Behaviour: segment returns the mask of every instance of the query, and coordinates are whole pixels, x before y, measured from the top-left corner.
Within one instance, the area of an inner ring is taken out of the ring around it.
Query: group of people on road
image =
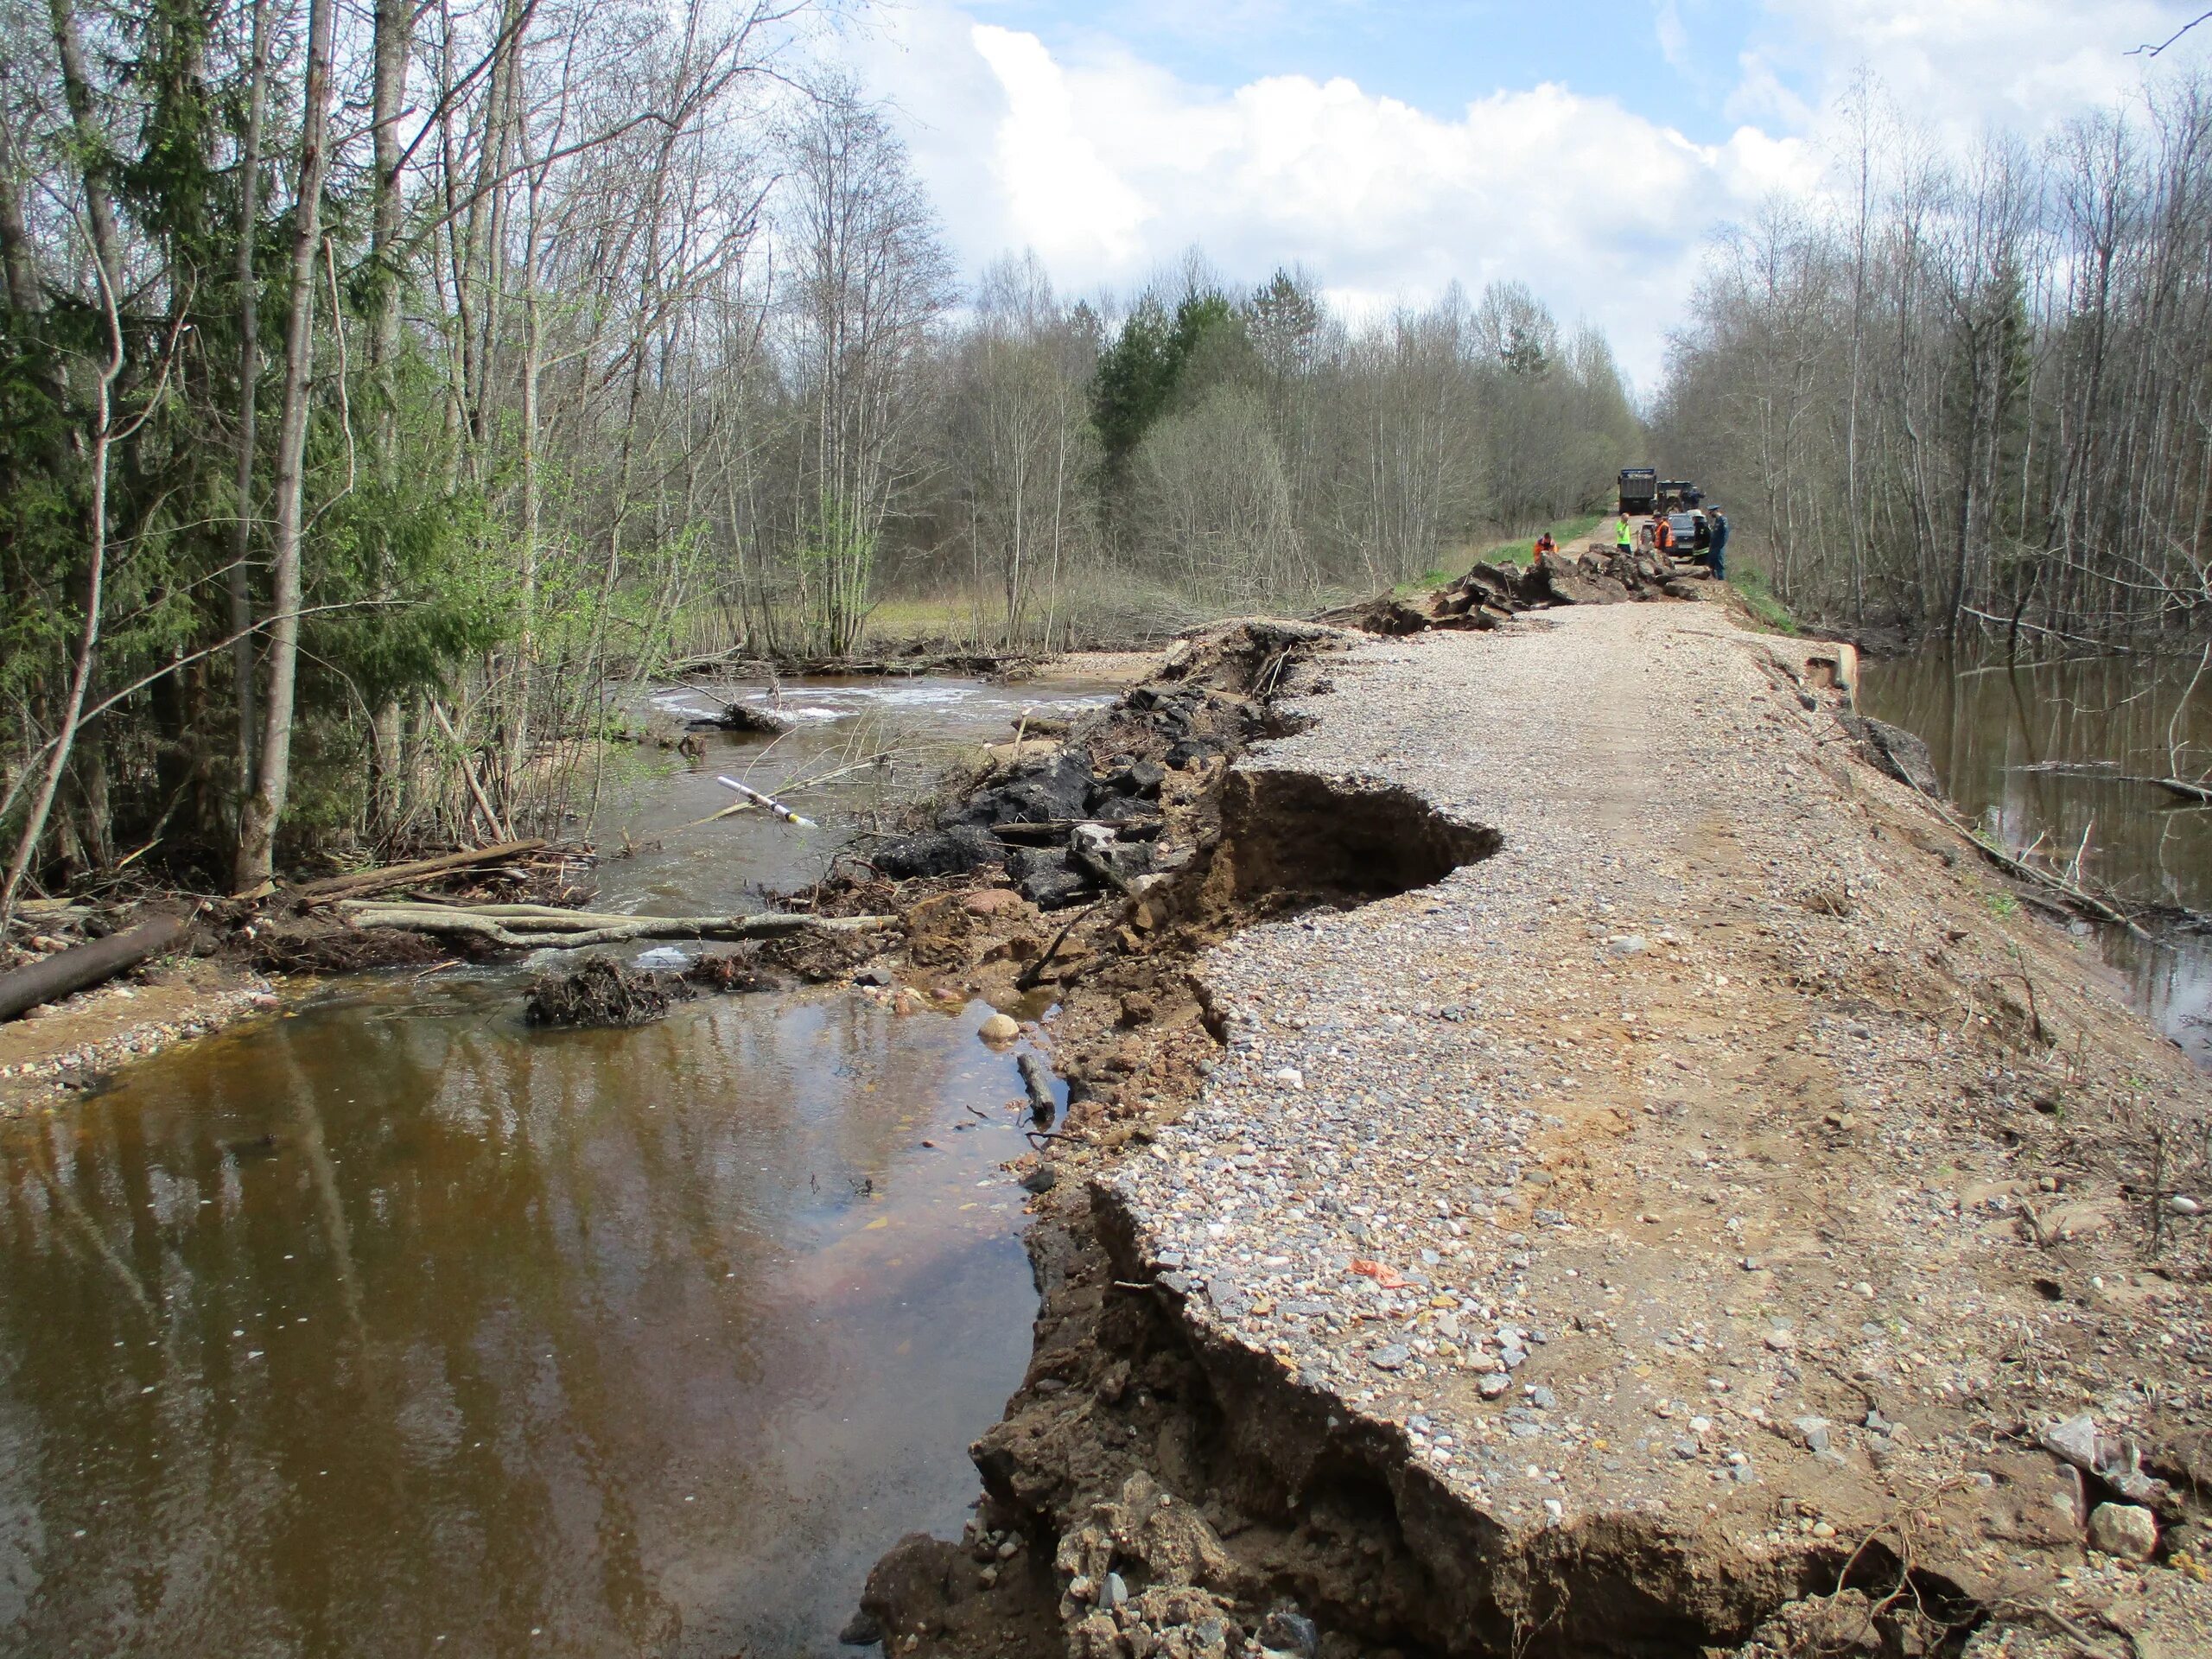
[[[1726,580],[1725,551],[1729,534],[1727,519],[1718,506],[1707,506],[1699,511],[1676,515],[1661,512],[1651,516],[1650,543],[1654,550],[1664,556],[1707,566],[1716,580]],[[1633,551],[1637,544],[1635,522],[1627,512],[1619,514],[1616,532],[1617,547],[1624,553]],[[1677,516],[1689,520],[1687,545],[1673,522]]]

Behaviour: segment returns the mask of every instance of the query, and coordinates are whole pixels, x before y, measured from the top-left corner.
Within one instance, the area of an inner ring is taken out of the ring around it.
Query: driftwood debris
[[[159,915],[133,928],[55,954],[0,975],[0,1021],[13,1020],[30,1008],[98,984],[175,946],[183,938],[189,924],[182,916]]]
[[[1061,947],[1080,923],[1095,912],[1104,901],[1102,898],[1082,908],[1065,923],[1036,960],[1015,977],[1016,988],[1025,992],[1035,988],[1042,981],[1047,969],[1058,954]]]
[[[814,821],[805,817],[782,802],[741,782],[717,773],[716,781],[742,796],[748,802],[763,809],[796,827],[815,828]]]
[[[1053,1079],[1050,1069],[1039,1057],[1033,1052],[1024,1052],[1018,1058],[1017,1065],[1029,1103],[1032,1117],[1040,1124],[1049,1124],[1058,1109],[1052,1086]]]
[[[2084,777],[2108,782],[2141,785],[2164,791],[2176,798],[2198,804],[2212,804],[2212,784],[2171,776],[2120,772],[2115,762],[2042,762],[2016,768],[2027,772]]]
[[[646,940],[739,940],[779,938],[809,933],[857,933],[893,925],[897,918],[886,916],[838,918],[780,912],[737,916],[645,917],[563,910],[552,906],[521,904],[462,906],[342,899],[339,906],[353,926],[366,929],[388,928],[474,938],[506,949],[567,949]]]
[[[2198,803],[2212,804],[2212,787],[2202,783],[2173,777],[2146,776],[2131,777],[2126,781],[2145,783],[2181,798]]]
[[[524,857],[545,849],[548,843],[540,838],[504,842],[480,849],[459,852],[411,862],[353,873],[303,885],[289,890],[289,896],[308,903],[323,904],[344,897],[406,886],[431,877]]]
[[[607,957],[590,958],[572,973],[549,976],[537,980],[525,994],[524,1023],[533,1027],[563,1028],[603,1028],[642,1026],[661,1018],[688,989],[662,976],[632,971]]]
[[[717,714],[693,717],[686,722],[691,731],[716,729],[737,734],[781,736],[794,729],[795,721],[774,711],[752,704],[733,703],[726,704]]]

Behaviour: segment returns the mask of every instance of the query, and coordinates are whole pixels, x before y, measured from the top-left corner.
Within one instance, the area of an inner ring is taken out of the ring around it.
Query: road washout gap
[[[2167,1233],[2146,1258],[2142,1133],[2152,1110],[2202,1124],[2204,1088],[2044,929],[2005,913],[1961,874],[1952,831],[1851,751],[1832,649],[1738,633],[1714,606],[1619,607],[1387,645],[1308,639],[1249,729],[1294,734],[1162,797],[1180,874],[1109,907],[1067,957],[1049,1039],[1071,1091],[1030,1241],[1043,1301],[1026,1384],[975,1450],[985,1498],[960,1544],[912,1537],[879,1565],[855,1630],[906,1654],[1349,1654],[1965,1652],[2075,1618],[2082,1577],[2119,1579],[2135,1617],[2180,1629],[2205,1612],[2189,1572],[2202,1452],[2203,1238]],[[2082,1464],[2043,1444],[2088,1395],[2107,1433]],[[2140,1513],[2158,1567],[2112,1568],[2117,1511]],[[971,938],[939,962],[976,967],[995,946]]]

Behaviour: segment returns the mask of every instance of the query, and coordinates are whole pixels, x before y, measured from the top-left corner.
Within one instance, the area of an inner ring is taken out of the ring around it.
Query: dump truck
[[[1652,467],[1622,468],[1618,476],[1618,493],[1619,512],[1624,515],[1634,517],[1648,515],[1656,510],[1658,486],[1657,472]]]

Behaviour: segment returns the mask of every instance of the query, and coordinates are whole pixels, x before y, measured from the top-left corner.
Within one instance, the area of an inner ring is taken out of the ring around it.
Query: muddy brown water
[[[1023,1150],[1014,1058],[976,1041],[984,1006],[903,1018],[849,987],[699,1001],[635,1032],[530,1032],[517,1017],[524,969],[349,982],[307,1009],[160,1056],[89,1103],[0,1130],[0,1652],[29,1655],[829,1655],[873,1560],[909,1529],[957,1530],[976,1484],[963,1447],[995,1418],[1026,1365],[1035,1296],[1020,1236],[1023,1195],[1000,1166]],[[1077,706],[1105,688],[1018,690],[936,681],[789,688],[805,724],[778,746],[718,737],[702,772],[652,752],[607,786],[600,838],[639,849],[601,867],[602,906],[668,912],[738,908],[750,887],[810,875],[840,832],[802,837],[755,816],[677,831],[731,798],[710,774],[746,771],[764,786],[896,735],[905,782],[931,764],[925,746],[998,736],[1023,706]],[[874,772],[807,798],[828,826],[879,803],[887,779]]]
[[[2183,803],[2121,774],[2196,776],[2212,765],[2212,671],[2197,677],[2198,658],[2133,655],[2012,663],[2000,655],[1971,657],[1930,648],[1904,658],[1864,663],[1859,699],[1863,711],[1920,734],[1957,806],[2008,848],[2080,861],[2085,876],[2128,899],[2212,912],[2212,809]],[[2126,982],[2134,1002],[2202,1065],[2212,1065],[2212,939],[2199,932],[2165,928],[2147,942],[2119,930],[2082,927],[2083,938]],[[2111,762],[2102,773],[2044,769]]]

